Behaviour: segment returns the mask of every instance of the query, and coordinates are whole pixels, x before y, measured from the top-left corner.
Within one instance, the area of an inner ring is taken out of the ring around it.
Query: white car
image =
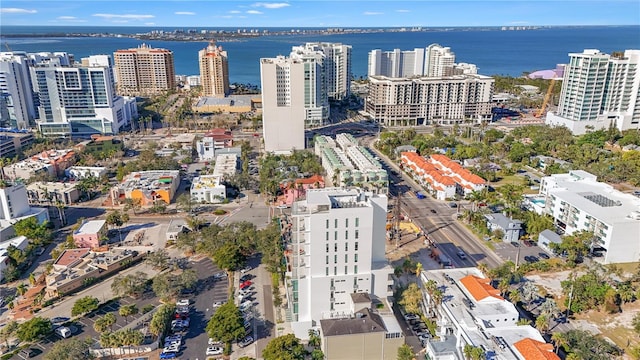
[[[190,304],[190,303],[189,299],[180,299],[176,304],[176,306],[181,307],[189,306]]]
[[[223,354],[223,348],[218,346],[209,346],[206,351],[206,355],[219,355]]]
[[[414,314],[406,314],[405,313],[404,318],[406,321],[412,320],[416,320],[419,319],[418,315]]]
[[[239,309],[242,311],[248,310],[254,304],[249,300],[243,302],[239,305]]]
[[[245,347],[252,343],[254,340],[251,336],[247,336],[238,343],[239,346],[241,347]]]
[[[222,342],[214,340],[213,338],[209,338],[208,341],[208,345],[213,346],[218,346],[222,345]]]
[[[216,302],[211,305],[215,308],[222,306],[224,304],[221,302]]]

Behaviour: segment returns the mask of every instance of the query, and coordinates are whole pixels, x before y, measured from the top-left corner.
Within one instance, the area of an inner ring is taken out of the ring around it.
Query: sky
[[[297,0],[268,2],[239,0],[231,1],[205,0],[115,0],[108,1],[86,0],[57,1],[53,0],[1,0],[0,5],[0,25],[116,26],[238,27],[399,27],[422,26],[426,27],[449,26],[519,26],[542,25],[640,25],[640,0],[515,0],[484,1],[442,0],[385,1],[379,0]]]

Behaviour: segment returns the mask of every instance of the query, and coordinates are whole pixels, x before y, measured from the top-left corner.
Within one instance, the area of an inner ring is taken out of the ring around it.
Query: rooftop
[[[559,356],[554,353],[554,345],[528,338],[526,338],[514,343],[514,346],[517,350],[523,357],[526,360],[560,360]]]
[[[292,212],[293,215],[301,215],[328,211],[331,209],[342,209],[362,207],[371,207],[373,199],[378,199],[387,198],[383,195],[375,194],[369,192],[365,192],[358,188],[349,189],[333,187],[334,188],[312,189],[307,190],[305,200],[298,201],[293,203]]]
[[[193,180],[191,187],[192,190],[196,189],[205,188],[211,188],[221,186],[221,176],[215,175],[201,175],[203,176],[195,177]]]
[[[384,322],[380,316],[369,309],[364,309],[355,313],[355,318],[328,319],[320,320],[321,329],[324,336],[333,336],[361,334],[376,332],[387,332]]]
[[[512,219],[506,216],[501,213],[494,213],[490,214],[486,214],[485,217],[491,223],[499,226],[505,230],[515,230],[522,229],[522,221]]]
[[[500,291],[496,289],[490,284],[491,280],[487,278],[481,278],[474,275],[468,275],[460,279],[460,282],[467,290],[476,301],[481,301],[488,297],[492,297],[497,299],[504,300],[504,298],[500,296]]]
[[[63,266],[65,267],[84,257],[89,254],[90,250],[89,248],[80,248],[76,249],[68,249],[63,251],[63,252],[53,264]]]
[[[173,181],[179,177],[179,170],[154,170],[152,171],[147,171],[133,172],[126,177],[119,186],[127,191],[138,189],[145,191],[153,191],[153,190],[170,188]]]
[[[196,103],[195,107],[210,106],[231,106],[242,107],[251,106],[252,102],[254,98],[260,97],[260,95],[252,94],[254,95],[230,95],[227,97],[222,98],[210,97],[201,97],[197,103]]]
[[[46,189],[49,192],[62,192],[74,190],[76,187],[76,183],[48,182],[33,182],[26,186],[27,190],[33,191],[44,190]]]
[[[235,174],[237,170],[238,156],[234,154],[222,154],[216,156],[215,164],[214,166],[213,175],[219,176]]]
[[[95,234],[99,232],[105,225],[106,224],[106,220],[88,220],[90,221],[85,221],[80,227],[79,229],[74,232],[74,235],[87,234]]]

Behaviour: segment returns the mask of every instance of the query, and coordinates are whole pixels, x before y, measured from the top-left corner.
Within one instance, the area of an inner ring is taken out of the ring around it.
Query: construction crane
[[[543,115],[551,96],[557,77],[554,76],[551,80],[547,91],[540,109],[539,110],[534,116],[537,118],[539,118]]]

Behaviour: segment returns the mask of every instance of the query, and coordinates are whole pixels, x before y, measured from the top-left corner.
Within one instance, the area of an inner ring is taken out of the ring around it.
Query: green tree
[[[234,271],[239,268],[245,263],[246,259],[246,255],[242,253],[242,248],[236,244],[229,242],[223,245],[215,251],[213,255],[213,259],[220,268],[224,269],[228,272]]]
[[[233,302],[227,302],[218,308],[209,321],[206,327],[206,330],[209,337],[228,344],[235,340],[243,338],[246,334],[244,327],[244,322],[240,311]]]
[[[420,288],[415,283],[411,283],[402,293],[401,299],[399,303],[405,308],[406,312],[416,314],[421,313],[422,292]]]
[[[25,236],[30,240],[32,244],[39,246],[50,244],[53,238],[52,232],[49,228],[46,222],[42,224],[38,224],[37,217],[30,217],[19,221],[14,224],[13,227],[17,236]]]
[[[19,327],[16,332],[16,335],[20,341],[27,342],[31,342],[39,339],[51,333],[52,329],[51,320],[39,317],[35,317],[19,325]]]
[[[131,316],[138,314],[139,310],[139,309],[135,303],[134,304],[124,305],[126,306],[121,306],[119,310],[119,314],[124,317],[128,322],[128,317]]]
[[[93,344],[93,340],[88,338],[83,339],[77,338],[72,338],[54,343],[53,347],[47,351],[44,357],[45,360],[88,360],[95,359],[95,356],[90,351]]]
[[[587,331],[581,330],[570,330],[565,333],[567,342],[565,348],[578,359],[587,360],[608,360],[613,358],[622,354],[622,351],[616,346],[599,336],[593,335]]]
[[[4,327],[0,328],[0,342],[5,342],[6,348],[9,348],[9,345],[8,340],[15,336],[17,331],[18,330],[20,325],[15,321],[11,320],[13,321],[8,322]]]
[[[74,304],[72,308],[71,315],[74,316],[82,315],[91,312],[95,310],[99,307],[99,301],[97,298],[90,296],[85,296],[85,297],[78,299]]]
[[[112,292],[117,296],[129,296],[133,298],[136,298],[143,294],[146,288],[147,276],[144,272],[138,271],[132,274],[122,275],[116,276],[113,280],[111,287]]]
[[[480,360],[485,359],[485,353],[483,349],[479,347],[471,346],[473,345],[466,344],[463,350],[464,355],[466,359],[471,360]]]
[[[168,328],[169,328],[170,322],[174,319],[175,305],[169,304],[162,304],[154,314],[149,324],[149,332],[156,336],[160,336],[165,333]]]
[[[633,317],[632,324],[634,329],[636,333],[640,334],[640,313],[638,313]]]
[[[315,348],[319,348],[321,344],[321,339],[319,335],[315,330],[311,329],[308,332],[309,337],[308,344],[308,345],[313,347]]]
[[[322,350],[315,348],[317,349],[313,349],[311,353],[311,359],[314,360],[324,360],[325,358],[324,354],[322,351]]]
[[[410,346],[406,344],[402,344],[398,349],[397,354],[397,360],[410,360],[414,359],[415,356]]]
[[[189,193],[184,193],[179,196],[178,197],[175,201],[178,208],[179,209],[186,212],[190,214],[195,204],[194,200]]]
[[[263,350],[262,357],[266,360],[305,360],[306,351],[299,339],[292,334],[282,335],[271,340]]]
[[[150,253],[146,256],[145,261],[147,264],[151,265],[154,269],[158,270],[162,270],[168,267],[170,258],[166,250],[162,249]]]

